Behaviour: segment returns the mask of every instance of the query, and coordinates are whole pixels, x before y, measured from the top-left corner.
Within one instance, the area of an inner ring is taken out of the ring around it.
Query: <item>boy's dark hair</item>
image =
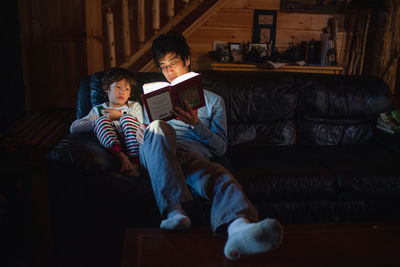
[[[120,80],[125,79],[130,86],[131,88],[131,96],[133,93],[134,88],[136,85],[136,81],[135,77],[133,73],[127,69],[123,68],[119,68],[115,67],[117,68],[112,68],[106,72],[105,73],[102,79],[101,84],[103,90],[107,93],[112,83],[122,81]]]
[[[152,45],[153,59],[158,68],[160,67],[160,61],[165,55],[169,53],[173,53],[180,57],[183,62],[190,58],[191,53],[190,48],[186,42],[185,37],[180,33],[174,31],[170,31],[166,34],[159,35],[153,42]]]

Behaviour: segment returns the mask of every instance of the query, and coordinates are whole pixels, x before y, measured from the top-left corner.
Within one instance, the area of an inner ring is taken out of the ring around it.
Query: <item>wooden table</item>
[[[391,222],[365,223],[343,223],[321,224],[285,225],[285,234],[282,245],[275,250],[238,261],[230,261],[223,256],[224,238],[213,236],[208,228],[195,228],[185,232],[170,232],[159,229],[137,229],[131,228],[126,230],[122,262],[122,267],[143,266],[205,266],[209,267],[226,266],[300,266],[382,266],[386,264],[400,265],[399,241],[400,237],[400,222]]]
[[[251,64],[229,63],[219,63],[213,62],[210,66],[212,70],[225,71],[262,71],[269,72],[273,71],[278,72],[292,72],[313,73],[336,74],[342,74],[343,68],[339,66],[299,66],[287,65],[280,67],[276,69],[269,69],[260,66],[263,64]]]

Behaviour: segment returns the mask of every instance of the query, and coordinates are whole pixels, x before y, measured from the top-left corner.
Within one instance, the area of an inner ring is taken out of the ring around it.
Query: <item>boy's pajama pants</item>
[[[118,132],[116,128],[111,119],[105,116],[100,116],[95,123],[94,132],[102,146],[110,150],[114,155],[122,150],[121,141],[118,135]],[[132,158],[139,156],[139,145],[136,139],[136,132],[140,125],[140,124],[136,118],[129,114],[125,114],[119,118],[125,141],[125,149],[128,157]]]

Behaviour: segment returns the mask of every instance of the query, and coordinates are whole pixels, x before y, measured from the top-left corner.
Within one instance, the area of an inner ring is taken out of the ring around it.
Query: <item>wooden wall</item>
[[[87,42],[104,42],[105,36],[98,32],[91,32],[91,29],[97,28],[90,24],[94,19],[90,19],[89,23],[85,23],[86,16],[90,17],[90,10],[84,5],[90,3],[103,4],[108,1],[96,0],[18,0],[19,14],[21,26],[21,38],[23,69],[26,92],[26,101],[27,109],[34,109],[52,107],[75,107],[77,94],[80,79],[89,72],[97,71],[102,65],[97,61],[102,58],[100,46],[95,53],[86,50]],[[208,69],[211,60],[207,52],[212,50],[213,40],[246,43],[252,39],[253,13],[255,9],[274,10],[279,10],[280,0],[229,0],[227,4],[188,37],[188,42],[192,49],[192,70],[201,70]],[[289,13],[278,11],[276,40],[278,49],[282,52],[288,47],[288,42],[297,43],[301,41],[318,40],[323,27],[327,26],[328,19],[335,16],[339,22],[339,32],[343,31],[344,14]],[[120,28],[116,27],[116,40],[118,44],[121,38]],[[339,48],[343,48],[342,33],[339,33]],[[117,50],[117,61],[122,61],[121,51]],[[130,9],[130,17],[137,6],[133,4]],[[116,22],[119,18],[117,7],[116,12]],[[135,30],[131,30],[131,34],[136,35]],[[137,49],[137,44],[134,44],[133,50]],[[181,7],[177,5],[177,13]],[[103,53],[107,57],[107,50]],[[150,8],[146,13],[152,12]],[[109,68],[105,63],[104,68]],[[343,50],[339,49],[339,55]],[[153,72],[158,70],[154,67]],[[135,29],[132,24],[131,29]]]
[[[18,3],[21,34],[22,57],[23,67],[24,83],[26,90],[26,105],[28,110],[41,109],[51,107],[72,107],[76,106],[76,99],[80,79],[87,73],[86,55],[84,3],[82,0],[19,0]]]
[[[192,49],[192,69],[197,70],[208,69],[211,61],[207,52],[212,50],[213,40],[246,43],[252,39],[253,13],[255,9],[270,10],[278,10],[277,23],[276,45],[280,52],[287,50],[289,41],[296,44],[302,41],[319,40],[322,29],[327,26],[328,19],[333,17],[338,20],[338,55],[339,61],[343,50],[344,44],[343,40],[344,32],[343,34],[344,13],[333,14],[323,13],[303,13],[283,12],[279,11],[280,5],[280,0],[231,0],[219,11],[190,36],[187,37],[188,42]]]

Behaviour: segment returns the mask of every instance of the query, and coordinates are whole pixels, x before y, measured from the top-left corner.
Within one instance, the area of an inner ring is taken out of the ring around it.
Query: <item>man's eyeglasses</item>
[[[174,69],[176,66],[181,60],[182,59],[179,59],[175,61],[170,63],[171,64],[165,65],[160,66],[160,70],[163,72],[167,71],[168,70]]]

